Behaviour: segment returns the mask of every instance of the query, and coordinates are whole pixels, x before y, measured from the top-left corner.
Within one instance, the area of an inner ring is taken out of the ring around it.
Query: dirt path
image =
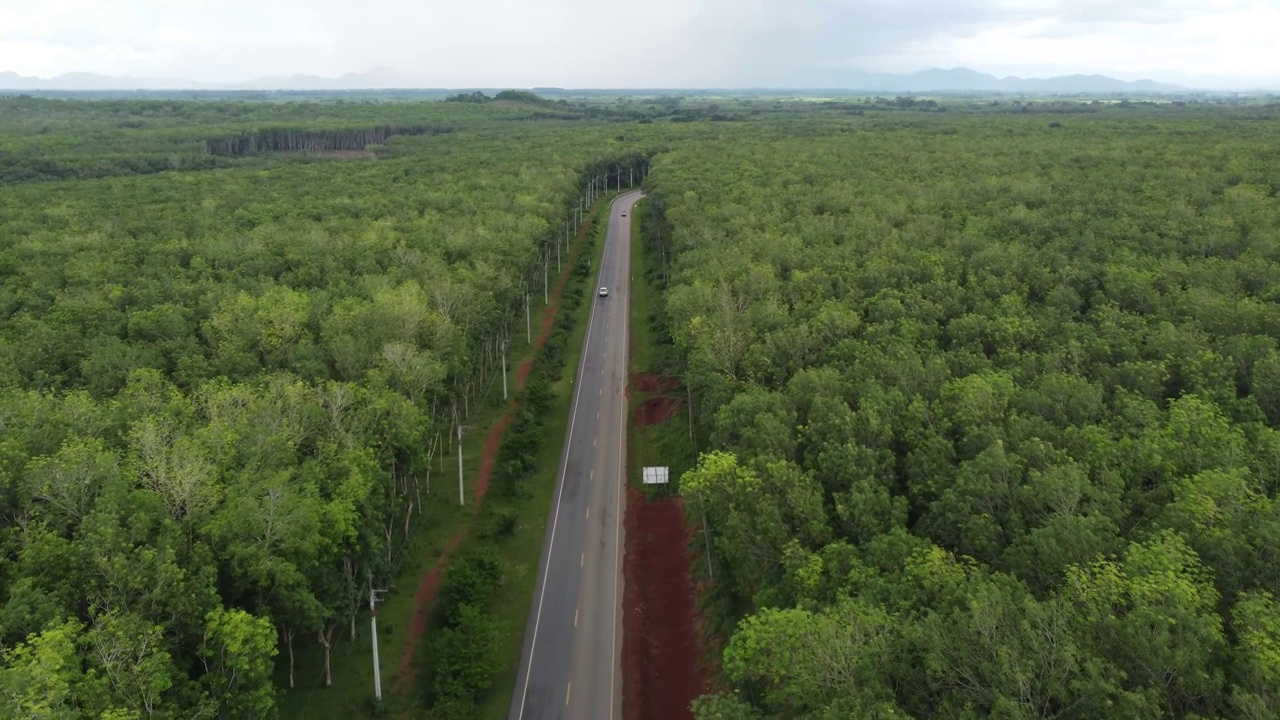
[[[412,689],[416,678],[415,657],[429,624],[429,616],[445,570],[452,554],[467,536],[470,526],[465,526],[451,538],[435,564],[420,577],[415,595],[414,610],[407,632],[407,641],[398,666],[395,687],[398,693],[406,694]],[[478,508],[487,493],[490,478],[505,431],[518,408],[518,402],[513,398],[501,416],[489,430],[477,472],[475,496],[473,506]],[[543,310],[539,333],[535,342],[535,353],[543,348],[554,326],[560,298],[578,258],[589,225],[583,224],[568,253],[568,258],[550,293],[549,303]],[[516,369],[515,387],[517,393],[524,389],[535,360],[531,358],[522,362]]]
[[[695,590],[691,577],[687,549],[691,534],[685,523],[683,500],[677,497],[648,502],[640,491],[628,486],[625,525],[626,529],[623,662],[624,682],[624,720],[647,720],[651,718],[682,720],[693,718],[688,705],[705,690],[704,669],[700,667],[700,632],[694,605]]]
[[[665,396],[660,396],[646,400],[637,408],[634,418],[634,424],[639,427],[659,424],[672,418],[678,413],[682,406],[681,402]]]

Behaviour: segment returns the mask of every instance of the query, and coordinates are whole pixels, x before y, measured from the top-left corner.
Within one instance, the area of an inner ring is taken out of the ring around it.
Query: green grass
[[[465,423],[470,427],[463,440],[464,488],[466,506],[458,505],[456,455],[440,455],[432,462],[431,491],[424,498],[424,514],[415,517],[407,563],[390,587],[384,603],[378,607],[379,650],[385,711],[393,713],[418,706],[417,697],[397,697],[393,688],[406,643],[408,625],[414,611],[414,596],[420,576],[434,567],[451,538],[478,519],[475,497],[478,470],[489,430],[508,407],[502,397],[501,377],[496,377]],[[355,641],[350,641],[346,625],[337,630],[331,660],[333,687],[323,688],[323,651],[312,635],[294,638],[296,688],[288,691],[288,657],[283,647],[277,659],[275,677],[277,687],[285,689],[277,700],[281,720],[372,717],[375,713],[370,628],[367,611],[357,616]],[[518,340],[524,333],[516,333],[508,363],[508,391],[514,395],[516,370],[524,360],[534,356],[534,345]],[[539,542],[532,551],[535,575]],[[486,512],[491,500],[486,499],[481,512]]]
[[[652,498],[675,494],[678,488],[678,478],[693,465],[696,459],[688,433],[688,410],[687,406],[668,421],[641,428],[630,422],[628,432],[628,481]],[[655,331],[662,290],[660,273],[644,242],[642,231],[643,222],[633,222],[631,249],[632,280],[630,296],[630,368],[632,373],[673,374],[676,368],[674,349],[669,343],[660,342]],[[646,466],[667,466],[670,470],[671,483],[667,486],[643,486],[641,469]],[[636,409],[644,402],[663,393],[642,393],[632,389],[630,411],[634,419]],[[638,220],[646,217],[643,199],[633,214]],[[683,399],[678,389],[671,395]]]

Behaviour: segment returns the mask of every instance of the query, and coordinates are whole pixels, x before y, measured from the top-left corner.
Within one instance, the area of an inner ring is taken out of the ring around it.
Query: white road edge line
[[[565,447],[562,466],[560,470],[555,511],[553,515],[552,530],[547,552],[548,565],[543,577],[529,653],[530,661],[535,654],[537,637],[544,601],[558,520],[558,516],[563,493],[568,462],[576,419],[577,410],[580,403],[582,382],[575,385],[573,408],[569,431]],[[577,376],[581,378],[585,369],[585,364],[587,360],[592,321],[599,302],[593,301],[589,316],[587,332],[584,341]],[[531,664],[525,674],[525,680],[521,693],[520,705],[516,719],[521,720],[523,716],[523,710],[527,701],[527,694],[532,668]]]

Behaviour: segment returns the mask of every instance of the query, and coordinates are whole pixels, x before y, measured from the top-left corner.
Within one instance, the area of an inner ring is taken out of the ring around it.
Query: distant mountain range
[[[1190,88],[1148,80],[1126,81],[1100,75],[1071,75],[1040,79],[1012,77],[1001,78],[966,68],[942,69],[935,68],[907,75],[884,74],[837,70],[808,70],[797,74],[792,80],[798,87],[842,89],[876,92],[996,92],[1064,94],[1093,93],[1186,93]]]
[[[936,68],[907,75],[812,68],[794,74],[784,83],[776,87],[892,93],[985,92],[1055,94],[1173,94],[1191,92],[1197,88],[1220,90],[1280,90],[1280,78],[1266,79],[1251,88],[1238,82],[1226,83],[1220,77],[1210,84],[1193,82],[1177,85],[1148,80],[1126,81],[1102,75],[1073,75],[1045,78],[998,77],[966,68],[941,69]],[[213,83],[176,79],[107,76],[85,72],[70,73],[47,79],[23,76],[10,72],[0,72],[0,92],[39,91],[202,90],[228,91],[245,90],[293,90],[316,91],[402,89],[423,87],[407,74],[384,68],[330,78],[313,75],[296,75],[285,77],[265,77],[237,83]]]
[[[344,90],[400,88],[413,87],[412,83],[395,72],[386,70],[374,70],[369,72],[349,74],[334,78],[311,75],[295,75],[288,77],[265,77],[237,83],[214,83],[177,79],[110,76],[86,72],[67,73],[53,78],[28,77],[11,72],[0,72],[0,91],[90,91],[125,90]]]

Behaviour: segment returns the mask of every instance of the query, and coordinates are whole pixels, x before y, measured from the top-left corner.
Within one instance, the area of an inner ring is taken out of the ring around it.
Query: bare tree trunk
[[[324,683],[325,687],[332,687],[331,664],[332,634],[337,625],[330,623],[318,632],[318,639],[324,650]]]
[[[286,645],[289,658],[289,686],[291,689],[295,687],[294,670],[295,666],[292,642],[296,632],[292,627],[281,626],[280,633]]]
[[[362,594],[358,589],[357,578],[358,568],[356,561],[348,554],[343,559],[343,573],[349,589],[353,592],[347,598],[348,603],[347,608],[351,620],[350,631],[350,639],[355,640],[355,633],[354,618],[359,609]]]
[[[386,550],[388,567],[391,567],[392,557],[392,544],[394,528],[394,520],[390,519],[384,531],[386,542]]]

